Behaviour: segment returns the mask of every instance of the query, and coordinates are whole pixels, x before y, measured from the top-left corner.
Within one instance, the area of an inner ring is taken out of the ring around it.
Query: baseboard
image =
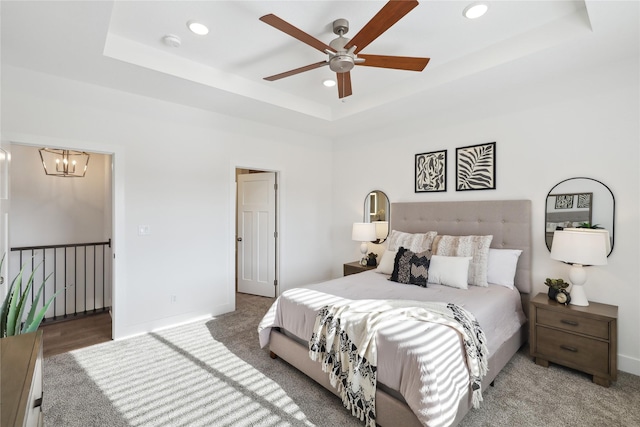
[[[618,367],[619,371],[623,371],[629,373],[640,376],[640,359],[618,354]]]
[[[213,316],[209,314],[197,314],[189,313],[181,315],[174,316],[153,321],[126,327],[121,329],[119,334],[113,337],[113,340],[118,340],[127,339],[146,334],[152,332],[156,332],[186,324],[208,320],[213,318]]]

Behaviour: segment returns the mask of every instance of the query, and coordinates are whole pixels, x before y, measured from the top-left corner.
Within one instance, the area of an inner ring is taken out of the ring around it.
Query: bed
[[[488,372],[481,381],[483,390],[493,382],[501,370],[527,339],[526,310],[531,289],[531,203],[527,200],[503,200],[497,201],[402,203],[392,204],[390,229],[407,233],[423,233],[436,230],[439,235],[465,236],[470,235],[492,235],[490,247],[496,249],[516,249],[522,251],[515,270],[514,289],[491,284],[487,287],[469,286],[467,291],[430,283],[427,288],[400,284],[389,281],[386,275],[371,271],[287,291],[286,299],[281,296],[264,318],[259,328],[261,345],[268,345],[273,357],[280,357],[334,393],[338,394],[329,382],[328,374],[322,371],[321,364],[310,359],[308,345],[309,335],[319,307],[343,299],[355,300],[377,298],[388,300],[399,298],[405,300],[446,301],[464,306],[476,316],[486,335],[489,349]],[[421,397],[412,396],[408,389],[411,378],[395,378],[404,372],[398,360],[415,356],[399,356],[399,348],[412,348],[411,342],[403,343],[384,335],[384,331],[378,333],[378,386],[375,393],[376,423],[381,426],[418,426],[431,424],[424,414],[416,409],[416,403]],[[442,355],[448,363],[432,363],[429,367],[430,385],[415,385],[415,388],[435,388],[439,383],[460,381],[460,376],[448,373],[465,364],[463,347],[459,343],[438,351],[454,353]],[[456,425],[472,407],[471,394],[467,386],[463,392],[461,388],[448,403],[435,405],[443,408],[445,425]],[[501,299],[504,309],[496,310],[492,304]],[[447,376],[447,381],[441,380],[439,375]]]

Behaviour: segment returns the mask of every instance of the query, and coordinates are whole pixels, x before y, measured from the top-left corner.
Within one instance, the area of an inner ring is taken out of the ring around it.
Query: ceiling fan
[[[348,33],[349,25],[347,19],[338,19],[333,22],[333,32],[339,36],[328,45],[299,29],[273,14],[262,16],[260,20],[318,50],[329,55],[326,60],[264,78],[265,80],[272,81],[291,76],[328,65],[330,69],[337,73],[338,93],[340,99],[352,95],[350,70],[356,65],[414,71],[422,71],[429,62],[429,58],[362,54],[357,54],[382,34],[418,5],[418,0],[391,0],[351,39],[345,38],[344,34]]]

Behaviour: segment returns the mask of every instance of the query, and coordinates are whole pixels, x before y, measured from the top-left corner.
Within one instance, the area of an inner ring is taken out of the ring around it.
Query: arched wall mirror
[[[551,250],[554,231],[571,227],[591,227],[605,229],[609,232],[611,247],[610,254],[613,249],[614,245],[615,201],[613,194],[608,186],[597,180],[590,178],[578,177],[564,180],[552,187],[546,198],[545,219],[545,241],[548,249]]]
[[[389,232],[390,203],[386,194],[379,190],[375,190],[367,194],[364,203],[364,211],[363,222],[368,223],[372,222],[376,224],[376,235],[377,239],[373,243],[379,244],[384,242],[388,236]]]

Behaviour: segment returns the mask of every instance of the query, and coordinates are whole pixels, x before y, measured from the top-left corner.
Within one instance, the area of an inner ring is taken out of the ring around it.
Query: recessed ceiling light
[[[336,84],[335,80],[331,79],[327,79],[322,82],[325,87],[332,87],[336,85]]]
[[[188,28],[195,34],[200,35],[207,35],[209,31],[208,27],[205,25],[201,23],[194,21],[189,21],[187,24]]]
[[[478,18],[482,16],[487,12],[488,8],[488,3],[475,2],[468,5],[463,11],[463,16],[469,19],[474,19]]]

